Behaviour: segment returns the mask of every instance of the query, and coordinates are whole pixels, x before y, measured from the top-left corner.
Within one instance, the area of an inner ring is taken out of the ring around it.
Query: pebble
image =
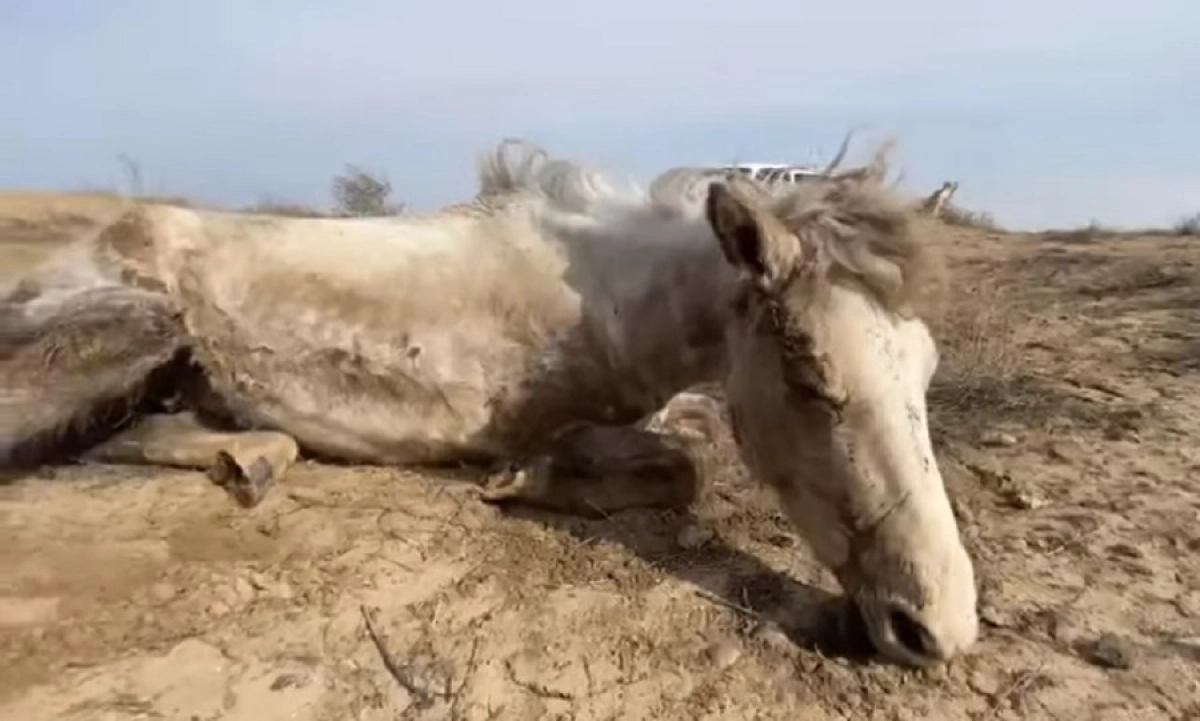
[[[1009,447],[1016,445],[1019,440],[1013,435],[1005,432],[990,430],[982,433],[980,437],[980,443],[986,446]]]
[[[300,673],[283,673],[276,677],[269,687],[271,691],[278,691],[290,688],[302,688],[311,684],[312,680],[310,674]]]
[[[1013,507],[1022,510],[1035,510],[1046,505],[1046,500],[1038,495],[1026,489],[1012,488],[1005,494],[1007,502]]]
[[[1047,449],[1047,455],[1051,458],[1062,462],[1071,463],[1079,461],[1085,455],[1082,449],[1078,443],[1062,441],[1057,441],[1051,443]]]
[[[1003,681],[1002,674],[998,673],[994,670],[981,668],[974,671],[970,676],[968,680],[968,684],[972,689],[981,694],[988,696],[993,696],[1000,691],[1003,686]]]
[[[763,646],[773,652],[778,653],[786,653],[796,649],[795,645],[783,630],[772,625],[763,624],[758,628],[754,634],[755,640]]]
[[[971,526],[976,524],[976,517],[974,511],[966,503],[959,499],[954,499],[952,502],[952,511],[960,524],[964,526]]]
[[[1002,609],[990,603],[985,602],[980,604],[979,612],[980,618],[985,624],[995,628],[1010,628],[1016,625],[1017,618],[1016,614]]]
[[[1102,635],[1090,644],[1086,644],[1081,651],[1083,658],[1094,665],[1104,668],[1125,670],[1133,667],[1133,651],[1129,644],[1113,634],[1109,633]]]
[[[723,670],[732,666],[739,660],[742,653],[741,649],[730,642],[722,641],[711,644],[706,651],[707,656],[718,670]]]
[[[790,548],[795,545],[795,541],[793,537],[780,533],[770,535],[766,540],[770,545],[780,548]]]
[[[1111,556],[1132,559],[1139,559],[1144,558],[1145,554],[1142,550],[1130,544],[1124,543],[1117,543],[1108,547],[1108,551]]]
[[[239,577],[235,582],[234,587],[234,591],[239,601],[246,602],[253,600],[255,593],[254,587],[248,579]]]

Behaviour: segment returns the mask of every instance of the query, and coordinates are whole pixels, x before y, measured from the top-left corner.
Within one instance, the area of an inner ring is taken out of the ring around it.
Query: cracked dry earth
[[[51,468],[0,487],[0,717],[22,721],[432,719],[1139,719],[1200,719],[1200,239],[1159,237],[1104,238],[1080,242],[937,227],[951,251],[958,299],[945,331],[945,369],[932,398],[940,460],[980,574],[984,635],[974,653],[939,670],[917,671],[826,655],[794,642],[780,628],[807,618],[832,581],[795,539],[769,499],[733,463],[728,436],[705,452],[717,478],[714,492],[690,519],[636,510],[597,520],[501,512],[476,500],[471,476],[439,477],[407,471],[300,465],[253,511],[240,510],[198,473],[112,466]],[[40,253],[32,236],[49,230],[30,222],[0,226],[0,263],[8,272]]]

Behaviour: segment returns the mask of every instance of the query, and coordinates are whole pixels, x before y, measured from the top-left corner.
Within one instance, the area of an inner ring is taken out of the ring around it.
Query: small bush
[[[941,209],[940,219],[948,225],[995,232],[1001,231],[1000,227],[991,214],[984,212],[970,211],[948,203]]]
[[[1174,227],[1174,231],[1177,235],[1186,236],[1200,236],[1200,212],[1181,219]]]
[[[378,174],[372,173],[353,165],[348,165],[345,173],[334,178],[332,190],[338,216],[386,216],[397,215],[403,212],[403,204],[393,204],[388,200],[392,190],[390,181]]]
[[[1071,243],[1085,243],[1104,238],[1109,238],[1117,235],[1117,231],[1101,225],[1098,221],[1094,220],[1085,227],[1066,230],[1051,230],[1044,233],[1043,237],[1048,240]]]

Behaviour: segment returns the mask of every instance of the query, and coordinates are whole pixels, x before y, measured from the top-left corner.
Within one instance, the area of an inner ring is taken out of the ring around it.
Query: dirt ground
[[[952,255],[956,299],[940,329],[945,361],[931,400],[940,461],[980,575],[984,635],[974,653],[937,670],[919,671],[821,653],[784,632],[810,623],[831,579],[795,539],[767,496],[743,476],[726,436],[707,452],[719,471],[714,494],[690,517],[631,511],[599,520],[501,512],[476,500],[472,476],[438,477],[400,470],[300,465],[253,511],[242,511],[198,473],[106,466],[57,467],[0,486],[0,717],[13,720],[242,719],[246,721],[364,719],[806,719],[1200,719],[1200,239],[1163,237],[1048,238],[929,225]],[[44,211],[46,196],[0,197],[0,279],[109,212],[103,202]]]

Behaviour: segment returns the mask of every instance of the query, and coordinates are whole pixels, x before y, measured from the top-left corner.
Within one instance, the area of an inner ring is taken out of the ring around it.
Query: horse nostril
[[[901,610],[892,610],[888,616],[888,622],[898,643],[911,653],[922,658],[936,658],[940,657],[937,643],[929,631],[907,613]]]

